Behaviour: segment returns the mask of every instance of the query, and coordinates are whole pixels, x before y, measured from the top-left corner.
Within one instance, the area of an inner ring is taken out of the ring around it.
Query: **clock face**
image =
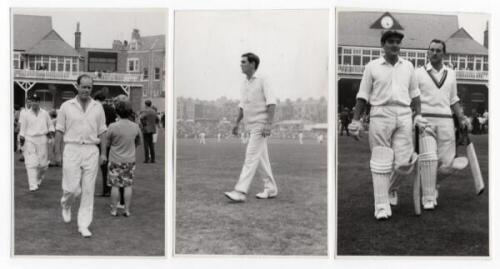
[[[392,27],[394,22],[393,21],[391,17],[387,16],[386,16],[382,18],[381,22],[381,26],[386,29],[388,29]]]

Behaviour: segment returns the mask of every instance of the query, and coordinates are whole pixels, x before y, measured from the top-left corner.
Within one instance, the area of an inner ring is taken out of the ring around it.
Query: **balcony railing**
[[[457,79],[470,80],[474,80],[487,81],[488,79],[488,71],[483,71],[463,70],[455,70]],[[338,74],[351,75],[362,75],[364,70],[364,66],[356,65],[338,65]]]
[[[83,74],[86,74],[90,76],[96,81],[121,82],[140,82],[141,78],[141,74],[114,73],[105,73],[83,72],[64,72],[58,71],[36,70],[32,70],[14,69],[14,78],[36,79],[47,80],[68,80],[75,81],[77,77]]]

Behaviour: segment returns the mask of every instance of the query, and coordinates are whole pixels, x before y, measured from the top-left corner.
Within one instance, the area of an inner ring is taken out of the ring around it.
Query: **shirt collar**
[[[426,71],[430,71],[432,72],[439,73],[445,70],[446,66],[446,65],[443,64],[442,68],[439,71],[434,68],[431,63],[427,63],[425,67]]]
[[[389,61],[388,63],[384,56],[381,56],[380,59],[381,59],[381,63],[382,65],[386,64],[390,65]],[[402,63],[403,58],[402,60],[401,56],[398,56],[398,60],[397,60],[396,64],[398,64]]]
[[[73,104],[80,105],[80,104],[77,99],[77,96],[73,97],[75,98],[69,100],[69,102]],[[87,109],[91,107],[96,103],[98,102],[91,98],[90,97],[90,101],[89,101]]]

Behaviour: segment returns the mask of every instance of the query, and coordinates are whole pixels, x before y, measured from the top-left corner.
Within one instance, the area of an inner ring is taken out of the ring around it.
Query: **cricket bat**
[[[467,142],[466,151],[468,160],[470,165],[473,178],[476,192],[477,195],[480,195],[484,190],[484,183],[481,172],[475,149],[473,144],[470,140],[468,133],[466,134]]]

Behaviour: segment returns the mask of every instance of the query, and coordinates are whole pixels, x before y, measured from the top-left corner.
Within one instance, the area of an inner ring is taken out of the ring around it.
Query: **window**
[[[16,69],[20,69],[20,60],[21,56],[20,53],[14,53],[13,58],[13,68]]]
[[[154,77],[155,80],[160,80],[160,68],[155,68],[155,72]]]
[[[484,57],[483,62],[483,71],[488,71],[488,57]]]
[[[78,62],[79,62],[77,57],[73,57],[72,62],[72,70],[73,72],[77,72],[78,70]]]
[[[353,65],[361,65],[361,56],[357,55],[354,55],[353,58]]]
[[[132,40],[134,41],[130,42],[130,50],[136,50],[138,49],[137,44],[137,40]]]
[[[481,71],[482,63],[482,57],[475,57],[475,69],[473,70],[480,71]]]
[[[50,64],[49,68],[50,66],[50,69],[48,70],[53,71],[57,71],[57,58],[50,58],[49,62]]]
[[[349,55],[344,55],[343,58],[343,64],[346,65],[351,65],[351,56]]]
[[[139,71],[139,59],[135,58],[128,58],[127,61],[127,72],[135,72]]]
[[[473,70],[474,68],[474,56],[467,56],[467,65],[466,69],[469,70]]]
[[[66,72],[70,72],[71,70],[72,61],[71,58],[65,58],[64,61],[64,71]]]
[[[143,80],[147,80],[149,76],[148,75],[148,70],[149,69],[145,68],[143,70]]]

